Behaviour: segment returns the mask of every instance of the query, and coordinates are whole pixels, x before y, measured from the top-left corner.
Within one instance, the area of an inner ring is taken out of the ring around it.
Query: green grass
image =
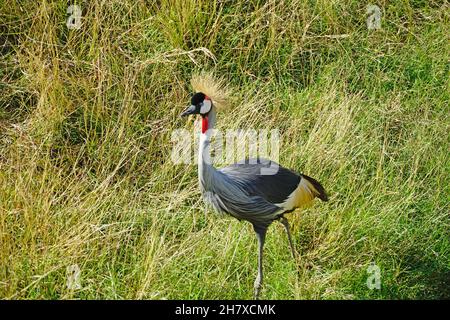
[[[298,261],[292,259],[282,226],[276,222],[269,230],[265,250],[265,275],[262,299],[427,299],[450,298],[449,147],[449,7],[447,1],[377,1],[382,11],[382,30],[367,31],[365,1],[208,1],[204,0],[120,1],[78,1],[84,12],[81,30],[69,30],[66,26],[66,1],[23,1],[0,0],[0,80],[0,297],[8,299],[220,299],[251,299],[256,269],[256,241],[251,225],[205,211],[198,189],[195,166],[174,165],[170,159],[172,129],[194,127],[178,116],[193,94],[188,82],[194,72],[208,70],[227,79],[235,97],[231,111],[219,114],[219,128],[279,128],[282,138],[280,164],[319,179],[328,191],[331,199],[290,215]],[[369,290],[366,285],[368,267],[374,261],[381,269],[381,290]],[[81,270],[81,289],[67,289],[66,268],[77,263]]]

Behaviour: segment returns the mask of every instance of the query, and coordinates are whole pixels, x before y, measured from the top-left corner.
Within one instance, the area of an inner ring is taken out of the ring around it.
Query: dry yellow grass
[[[449,298],[450,279],[448,202],[449,196],[449,143],[447,1],[382,1],[382,30],[367,31],[365,4],[353,1],[158,1],[79,1],[83,16],[80,30],[66,28],[67,1],[0,1],[0,58],[0,297],[6,299],[72,299],[251,298],[256,262],[256,241],[249,225],[206,212],[199,196],[195,166],[175,165],[170,161],[172,130],[194,127],[178,117],[192,93],[190,78],[206,70],[222,78],[234,95],[229,108],[219,114],[218,128],[280,129],[282,141],[280,164],[318,178],[329,192],[331,201],[291,214],[294,241],[301,258],[293,262],[281,225],[274,224],[269,230],[266,248],[266,275],[262,299],[324,299]],[[368,268],[373,261],[381,268],[381,290],[369,290],[366,284]],[[67,269],[76,264],[80,268],[80,289],[67,288]]]

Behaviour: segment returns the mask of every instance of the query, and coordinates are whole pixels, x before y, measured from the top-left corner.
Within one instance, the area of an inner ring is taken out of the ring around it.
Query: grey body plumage
[[[278,217],[284,210],[267,199],[267,194],[263,191],[269,191],[255,185],[251,175],[241,176],[236,175],[240,171],[234,170],[238,167],[227,167],[220,170],[216,170],[209,173],[206,177],[201,179],[201,188],[203,197],[206,203],[212,206],[216,211],[229,214],[240,220],[246,220],[253,224],[256,229],[267,228],[270,223]],[[253,165],[249,165],[241,168],[246,168],[242,172],[251,173]]]
[[[262,260],[265,237],[268,226],[275,220],[280,219],[286,230],[293,256],[295,257],[295,252],[291,238],[288,220],[282,215],[317,197],[327,202],[327,196],[322,186],[315,180],[305,175],[298,174],[267,159],[248,159],[241,163],[236,163],[220,169],[216,169],[209,160],[210,137],[211,130],[201,133],[200,140],[198,162],[198,179],[204,201],[218,212],[228,214],[240,220],[245,220],[251,223],[257,235],[259,246],[258,273],[255,283],[255,298],[259,297],[263,277],[262,270]],[[210,99],[202,93],[196,93],[191,100],[192,105],[186,109],[183,115],[192,114],[200,114],[206,122],[208,130],[213,129],[216,121],[216,108]],[[277,168],[270,174],[261,174],[267,168]]]
[[[273,175],[263,175],[260,173],[262,168],[267,168],[274,162],[264,159],[246,159],[244,163],[237,163],[208,173],[208,178],[201,180],[201,188],[205,201],[212,206],[215,210],[229,214],[240,220],[247,220],[257,229],[266,228],[274,219],[275,221],[286,210],[275,204],[282,203],[297,187],[300,181],[301,177],[291,171],[280,166],[278,172]]]

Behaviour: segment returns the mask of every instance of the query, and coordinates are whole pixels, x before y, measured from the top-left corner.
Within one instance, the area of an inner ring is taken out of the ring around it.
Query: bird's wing
[[[284,202],[297,188],[301,180],[301,176],[292,171],[281,166],[275,162],[263,159],[248,159],[240,163],[236,163],[219,170],[236,182],[252,196],[260,196],[272,204],[276,204]]]
[[[263,198],[267,201],[282,208],[287,212],[299,207],[310,204],[313,199],[317,197],[324,201],[328,200],[325,190],[316,180],[303,174],[300,175],[279,165],[275,162],[264,159],[252,159],[246,160],[241,163],[236,163],[219,170],[242,187],[241,188],[247,191],[250,196],[258,196]],[[272,171],[267,169],[272,167]]]

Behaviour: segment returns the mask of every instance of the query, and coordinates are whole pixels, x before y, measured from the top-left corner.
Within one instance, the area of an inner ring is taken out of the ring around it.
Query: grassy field
[[[192,122],[178,117],[193,93],[189,81],[193,73],[207,70],[225,78],[233,95],[231,110],[219,114],[218,128],[279,128],[282,139],[280,164],[319,179],[327,189],[331,201],[289,214],[299,260],[293,261],[282,225],[275,222],[269,230],[265,250],[265,277],[261,299],[427,299],[450,298],[449,141],[449,6],[447,1],[404,0],[375,2],[382,9],[381,30],[367,30],[367,1],[322,0],[214,1],[201,0],[77,1],[82,10],[81,29],[67,29],[67,1],[22,1],[0,0],[0,247],[0,299],[251,299],[257,263],[256,239],[250,224],[208,213],[200,199],[195,165],[173,165],[171,134],[174,129],[184,128],[194,131]],[[381,269],[381,289],[370,290],[366,284],[372,262]],[[67,287],[68,271],[74,264],[80,268],[80,288]]]

